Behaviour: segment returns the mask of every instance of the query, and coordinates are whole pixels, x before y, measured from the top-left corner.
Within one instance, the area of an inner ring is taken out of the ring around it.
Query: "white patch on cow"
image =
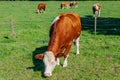
[[[57,16],[52,22],[51,24],[53,25],[59,18],[59,16]]]
[[[44,57],[43,61],[45,65],[45,69],[44,76],[49,77],[52,75],[52,71],[53,71],[56,65],[55,57],[53,52],[49,51],[47,51],[44,53]]]
[[[98,10],[98,6],[96,4],[95,6],[96,10]]]

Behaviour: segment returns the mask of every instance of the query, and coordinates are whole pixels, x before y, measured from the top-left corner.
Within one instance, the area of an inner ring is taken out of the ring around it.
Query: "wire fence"
[[[108,18],[98,17],[96,23],[96,29],[97,33],[104,34],[119,35],[120,35],[120,18]],[[81,17],[82,29],[83,30],[87,30],[93,33],[94,33],[95,21],[94,17],[88,17],[90,16],[86,17]],[[29,23],[34,23],[39,24],[40,22],[44,22],[42,21],[28,20],[24,21],[20,20],[13,20],[13,21],[12,25],[15,26],[20,25],[18,26],[23,25],[27,25],[25,24],[29,25]],[[2,23],[2,27],[3,26],[7,24],[10,25],[11,24],[10,20],[0,20],[0,26]]]
[[[116,35],[120,35],[120,18],[108,18],[98,17],[96,20],[96,29],[97,33],[106,34]],[[88,30],[92,32],[94,31],[95,25],[95,21],[94,17],[84,17],[86,18],[81,18],[82,26],[83,30]]]

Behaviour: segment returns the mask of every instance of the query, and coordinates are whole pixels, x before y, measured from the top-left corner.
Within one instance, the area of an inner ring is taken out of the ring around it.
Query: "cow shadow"
[[[43,53],[47,50],[47,46],[42,46],[44,47],[36,48],[32,53],[32,61],[34,66],[30,67],[27,67],[27,69],[33,69],[35,71],[41,71],[42,75],[42,78],[43,76],[44,78],[43,73],[45,69],[45,66],[42,60],[35,59],[35,55]]]
[[[100,34],[105,35],[120,35],[120,18],[116,18],[106,17],[108,18],[104,17],[98,17],[97,20],[97,30],[96,31],[98,35],[102,35]],[[92,35],[94,32],[94,26],[95,18],[94,17],[90,15],[86,15],[85,17],[81,17],[82,26],[82,30],[86,30],[90,32]]]

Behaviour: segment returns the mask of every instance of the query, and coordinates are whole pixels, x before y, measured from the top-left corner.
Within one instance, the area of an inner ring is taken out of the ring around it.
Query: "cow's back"
[[[80,24],[81,20],[80,22],[80,16],[72,12],[71,12],[67,14],[66,13],[66,17],[67,17],[73,22],[71,24],[74,31],[74,38],[76,38],[80,35],[81,27],[81,22]]]
[[[81,27],[80,19],[79,15],[78,15],[74,13],[70,12],[71,13],[62,13],[59,17],[59,18],[54,24],[52,27],[54,27],[51,29],[55,31],[50,31],[50,32],[54,32],[54,34],[56,30],[58,34],[62,34],[64,35],[60,37],[66,37],[67,39],[68,36],[72,38],[76,38],[80,35]],[[49,34],[51,35],[52,33]]]

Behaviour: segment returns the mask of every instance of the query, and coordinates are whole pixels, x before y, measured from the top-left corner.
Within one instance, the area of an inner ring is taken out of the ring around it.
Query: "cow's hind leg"
[[[79,42],[79,37],[75,40],[76,50],[76,55],[79,54],[79,45],[80,47]]]

